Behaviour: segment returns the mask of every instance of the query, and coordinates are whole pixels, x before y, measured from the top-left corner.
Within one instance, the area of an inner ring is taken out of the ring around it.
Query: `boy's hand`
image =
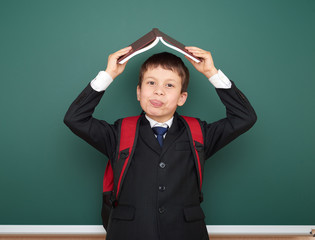
[[[132,48],[131,46],[124,48],[114,53],[109,55],[108,60],[107,67],[105,71],[114,79],[123,72],[128,61],[123,64],[120,64],[117,62],[118,58],[128,53]]]
[[[188,61],[200,72],[205,75],[208,79],[218,72],[219,71],[215,68],[212,57],[210,52],[196,47],[185,47],[186,51],[187,50],[195,56],[201,58],[201,62],[197,63],[191,59],[189,57],[185,56]]]

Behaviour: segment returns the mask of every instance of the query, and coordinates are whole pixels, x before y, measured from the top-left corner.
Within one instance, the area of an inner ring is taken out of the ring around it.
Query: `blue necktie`
[[[168,130],[168,128],[160,127],[153,127],[152,129],[157,136],[157,139],[161,147],[162,147],[163,143],[163,136]]]

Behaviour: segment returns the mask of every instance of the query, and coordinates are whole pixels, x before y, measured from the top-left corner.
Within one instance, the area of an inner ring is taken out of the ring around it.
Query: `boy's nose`
[[[154,91],[155,94],[160,95],[164,95],[164,91],[163,91],[162,87],[156,87]]]

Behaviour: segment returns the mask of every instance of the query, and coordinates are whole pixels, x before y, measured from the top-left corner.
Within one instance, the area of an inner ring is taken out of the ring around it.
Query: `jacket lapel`
[[[139,134],[140,136],[143,140],[145,144],[146,144],[154,151],[158,154],[160,155],[162,150],[162,149],[158,142],[157,138],[156,138],[148,120],[144,117],[143,116],[140,123],[140,127]]]
[[[168,131],[164,140],[162,149],[158,142],[156,138],[148,120],[144,117],[142,117],[140,125],[139,135],[150,148],[158,154],[162,156],[182,133],[186,130],[185,129],[184,125],[180,121],[177,113],[175,111],[173,122],[171,127]]]
[[[175,111],[174,118],[171,128],[168,131],[164,140],[162,150],[161,156],[164,154],[175,141],[183,132],[185,129],[180,121],[179,120],[178,115]]]

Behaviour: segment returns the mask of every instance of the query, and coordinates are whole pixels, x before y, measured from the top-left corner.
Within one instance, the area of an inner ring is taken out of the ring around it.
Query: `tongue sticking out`
[[[150,103],[155,107],[161,107],[163,104],[163,102],[156,100],[150,100]]]

